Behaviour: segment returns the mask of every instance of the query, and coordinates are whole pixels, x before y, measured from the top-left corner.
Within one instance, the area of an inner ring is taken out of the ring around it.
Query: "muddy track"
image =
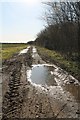
[[[16,113],[18,117],[19,115],[17,113],[19,113],[21,107],[22,99],[22,98],[19,93],[20,79],[20,77],[21,63],[20,62],[14,63],[14,68],[11,72],[9,78],[9,83],[8,84],[9,88],[8,93],[7,91],[3,99],[3,111],[4,115],[3,113],[3,118],[6,118],[7,116],[11,117],[10,116],[14,117],[15,116],[15,112]]]
[[[7,119],[8,118],[11,120],[11,118],[50,118],[73,118],[78,118],[79,111],[78,106],[78,104],[74,98],[75,97],[69,96],[71,95],[61,89],[60,86],[55,86],[48,88],[47,89],[44,85],[43,87],[35,86],[28,81],[27,70],[28,72],[31,68],[31,65],[34,64],[45,64],[45,61],[42,60],[40,56],[36,53],[34,47],[30,47],[26,53],[18,55],[16,55],[12,58],[8,60],[3,63],[3,71],[2,69],[3,77],[2,76],[3,84],[2,88],[3,94],[3,100],[2,107],[3,119]]]
[[[23,89],[24,91],[23,87],[24,87],[22,83],[21,84],[22,75],[21,71],[24,64],[25,67],[26,65],[28,66],[32,65],[31,64],[30,58],[31,59],[30,53],[30,49],[29,52],[27,54],[20,56],[16,55],[18,56],[15,56],[9,60],[5,61],[6,62],[2,65],[4,66],[3,71],[3,101],[2,105],[3,119],[8,118],[19,118],[20,116],[20,112],[22,107],[23,101]],[[4,78],[7,76],[7,79]],[[25,78],[26,80],[26,75]],[[5,88],[6,86],[6,90]],[[6,66],[8,67],[5,67]]]

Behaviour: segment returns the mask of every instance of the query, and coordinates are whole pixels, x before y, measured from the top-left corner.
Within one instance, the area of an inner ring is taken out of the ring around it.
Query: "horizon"
[[[34,42],[35,40],[34,41],[22,42],[0,42],[0,44],[27,44],[29,42]]]

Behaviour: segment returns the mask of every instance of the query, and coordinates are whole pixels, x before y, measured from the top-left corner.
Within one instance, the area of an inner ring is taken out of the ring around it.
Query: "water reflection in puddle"
[[[46,85],[51,86],[57,85],[55,79],[54,81],[54,77],[51,73],[51,69],[54,69],[50,66],[40,65],[41,66],[36,66],[32,68],[31,77],[31,81],[36,84]]]

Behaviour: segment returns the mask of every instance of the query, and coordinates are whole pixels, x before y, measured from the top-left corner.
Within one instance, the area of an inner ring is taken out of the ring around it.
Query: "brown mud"
[[[27,70],[29,70],[30,69],[32,64],[45,64],[46,62],[42,60],[40,56],[35,52],[31,52],[33,51],[33,47],[30,47],[27,53],[22,54],[13,56],[12,58],[3,62],[2,77],[2,99],[3,97],[2,106],[2,115],[3,119],[7,119],[8,118],[11,120],[11,118],[79,118],[80,113],[79,108],[79,101],[76,100],[72,95],[67,92],[63,90],[62,90],[60,86],[55,86],[47,88],[48,87],[43,86],[37,87],[39,86],[35,86],[28,81],[27,78]],[[33,53],[33,57],[32,55]]]

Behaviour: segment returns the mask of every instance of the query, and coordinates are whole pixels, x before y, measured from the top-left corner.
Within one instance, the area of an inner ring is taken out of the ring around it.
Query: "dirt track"
[[[2,82],[3,101],[2,108],[3,114],[3,118],[78,118],[80,117],[79,106],[79,101],[76,100],[69,92],[65,91],[59,86],[48,87],[42,86],[44,87],[35,86],[28,81],[27,78],[27,70],[29,70],[32,64],[46,64],[36,52],[37,56],[33,53],[33,57],[32,54],[32,47],[30,47],[27,53],[22,54],[14,56],[14,57],[9,60],[5,61],[3,64],[3,68],[2,72],[3,72],[2,80],[3,84]]]

